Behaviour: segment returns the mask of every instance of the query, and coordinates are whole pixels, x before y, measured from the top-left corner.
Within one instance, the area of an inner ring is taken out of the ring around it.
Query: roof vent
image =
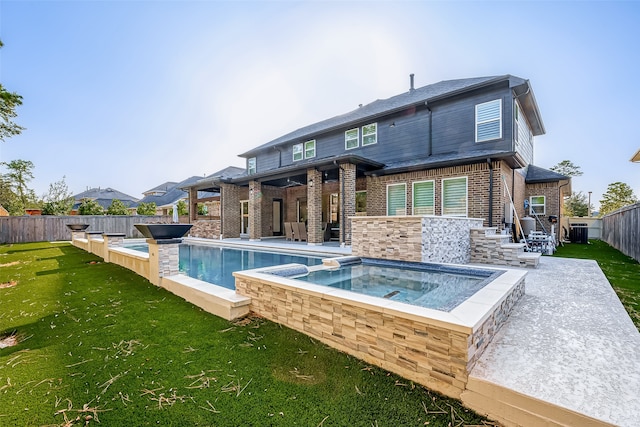
[[[415,90],[414,87],[414,73],[410,74],[410,92],[413,92]]]

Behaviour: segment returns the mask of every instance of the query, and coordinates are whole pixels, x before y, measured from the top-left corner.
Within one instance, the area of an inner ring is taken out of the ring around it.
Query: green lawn
[[[582,244],[566,244],[562,247],[559,247],[555,255],[559,257],[590,259],[596,260],[623,304],[637,328],[640,330],[640,264],[632,258],[627,256],[604,242],[599,240],[590,240],[588,245]]]
[[[64,243],[34,243],[0,247],[0,339],[13,336],[19,340],[19,345],[0,349],[0,426],[146,426],[449,426],[490,424],[486,420],[461,406],[459,402],[441,397],[421,387],[327,347],[301,334],[273,323],[254,318],[232,323],[207,313],[125,269]]]

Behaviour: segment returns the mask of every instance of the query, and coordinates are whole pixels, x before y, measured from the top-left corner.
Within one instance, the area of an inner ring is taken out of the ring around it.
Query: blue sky
[[[135,197],[165,181],[180,181],[193,175],[205,176],[229,165],[245,166],[239,154],[300,127],[355,109],[359,105],[408,91],[409,73],[415,73],[416,87],[456,78],[510,74],[530,80],[548,133],[535,139],[535,165],[548,168],[567,158],[580,166],[585,175],[574,179],[573,190],[591,192],[595,208],[610,182],[627,182],[640,197],[640,165],[628,161],[640,147],[638,131],[640,88],[637,82],[640,65],[640,2],[454,2],[406,1],[347,2],[114,0],[108,1],[0,0],[0,37],[5,45],[0,51],[0,82],[24,97],[17,122],[28,129],[0,146],[0,161],[31,160],[35,165],[32,186],[39,196],[63,177],[74,194],[92,187],[111,187]]]

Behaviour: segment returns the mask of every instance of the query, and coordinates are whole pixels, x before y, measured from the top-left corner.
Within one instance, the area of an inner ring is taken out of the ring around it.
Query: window
[[[304,157],[307,158],[311,158],[315,157],[316,142],[315,140],[311,140],[304,143]]]
[[[345,132],[345,149],[350,149],[357,148],[359,145],[359,128],[354,128],[356,129],[352,129]]]
[[[391,184],[387,186],[387,216],[406,215],[406,183],[400,184]]]
[[[301,143],[299,144],[295,144],[293,147],[293,161],[298,161],[303,159],[303,144]]]
[[[257,173],[256,172],[256,159],[254,156],[253,158],[249,158],[247,161],[247,172],[249,175]]]
[[[366,125],[362,127],[362,146],[370,145],[377,143],[377,123],[371,123],[373,124]]]
[[[442,180],[442,215],[447,216],[467,216],[467,177],[460,177],[458,178],[447,178]]]
[[[529,201],[530,215],[545,215],[545,196],[531,196]]]
[[[413,215],[434,215],[435,211],[434,207],[435,203],[434,181],[425,181],[421,182],[413,182]]]
[[[502,133],[501,118],[502,114],[501,109],[501,99],[496,100],[476,105],[475,109],[476,119],[476,142],[485,141],[502,138]]]

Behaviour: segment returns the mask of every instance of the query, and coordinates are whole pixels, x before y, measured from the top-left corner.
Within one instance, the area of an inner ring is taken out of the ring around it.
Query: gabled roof
[[[178,185],[178,187],[185,190],[191,188],[195,188],[202,191],[216,191],[219,187],[220,183],[228,180],[246,175],[246,170],[247,169],[233,166],[229,166],[219,171],[213,173],[203,178],[200,178],[196,181],[186,185]]]
[[[517,96],[522,98],[523,108],[531,122],[532,132],[536,135],[543,134],[544,130],[533,94],[530,88],[528,81],[511,75],[504,75],[451,80],[443,81],[422,87],[382,100],[377,100],[345,114],[333,117],[304,127],[289,133],[240,155],[240,157],[251,157],[264,150],[340,128],[368,119],[372,119],[408,108],[408,107],[437,101],[501,82],[509,82],[509,86],[515,91]]]
[[[143,194],[148,195],[146,194],[151,193],[166,192],[175,187],[178,183],[176,182],[166,182],[164,183],[159,185],[153,188],[143,192]]]
[[[139,203],[155,203],[157,207],[171,206],[180,200],[188,197],[188,193],[183,190],[196,182],[202,178],[199,176],[192,176],[178,183],[172,183],[173,185],[167,188],[165,193],[161,194],[145,196]],[[165,183],[155,188],[162,188],[162,186],[169,183]]]
[[[73,196],[75,201],[74,205],[72,209],[77,210],[83,199],[91,199],[95,201],[106,210],[111,205],[114,199],[119,199],[127,208],[132,208],[137,206],[138,199],[126,194],[108,187],[106,188],[92,188]]]
[[[553,171],[546,169],[533,165],[528,165],[527,168],[525,178],[525,182],[529,184],[536,183],[555,182],[565,180],[570,180],[571,178]]]

